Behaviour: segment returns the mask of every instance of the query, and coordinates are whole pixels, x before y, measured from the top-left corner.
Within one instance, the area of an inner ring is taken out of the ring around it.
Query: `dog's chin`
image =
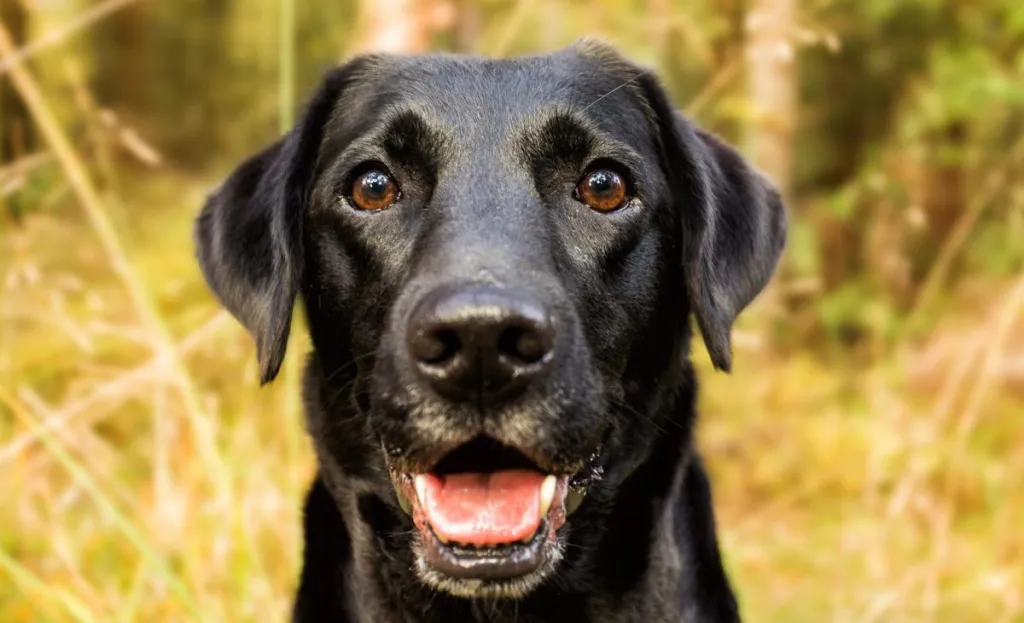
[[[416,573],[421,581],[433,588],[465,599],[516,599],[524,597],[538,587],[553,573],[562,557],[564,548],[560,537],[555,530],[543,527],[529,543],[522,543],[493,548],[477,548],[441,543],[434,534],[418,532],[413,547]]]
[[[584,479],[583,472],[552,474],[510,448],[496,448],[492,442],[477,439],[450,452],[436,464],[411,471],[400,470],[389,460],[388,466],[398,503],[415,525],[411,546],[417,575],[428,586],[461,598],[521,598],[535,589],[554,573],[563,556],[565,545],[564,528],[568,519],[583,501],[592,475]]]

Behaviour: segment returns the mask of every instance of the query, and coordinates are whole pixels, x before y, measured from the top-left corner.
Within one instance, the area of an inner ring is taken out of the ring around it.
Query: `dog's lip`
[[[572,504],[578,507],[583,495],[569,486],[569,477],[556,477],[550,506],[544,510],[537,529],[529,538],[516,542],[490,546],[476,546],[444,541],[434,530],[427,518],[416,491],[416,475],[392,471],[392,479],[401,508],[413,518],[422,544],[424,561],[435,570],[457,580],[495,582],[522,577],[538,570],[544,565],[557,542],[559,529],[564,525]]]
[[[564,463],[560,468],[522,452],[538,472],[544,473],[546,479],[556,478],[556,490],[547,509],[543,509],[545,493],[541,493],[540,525],[530,538],[495,546],[469,546],[443,541],[432,528],[420,503],[416,487],[417,474],[444,477],[433,472],[447,455],[460,447],[456,444],[445,449],[419,453],[415,459],[398,447],[381,440],[384,461],[394,489],[398,504],[404,513],[411,517],[416,528],[413,545],[421,564],[455,581],[494,584],[526,578],[542,569],[558,556],[559,533],[569,517],[579,509],[592,485],[603,477],[601,460],[605,444],[603,440],[586,459]],[[425,455],[431,460],[422,460]]]
[[[437,458],[429,462],[419,462],[393,446],[389,446],[382,441],[383,454],[399,506],[413,521],[417,532],[422,563],[447,576],[460,581],[494,581],[524,577],[539,569],[555,555],[561,529],[569,518],[579,509],[592,485],[601,479],[603,472],[601,465],[604,443],[600,444],[586,459],[569,462],[570,469],[546,467],[540,460],[534,463],[534,471],[544,474],[546,480],[554,480],[555,492],[541,492],[539,525],[533,535],[518,542],[495,545],[468,545],[445,541],[431,526],[417,490],[417,475],[432,478],[445,478],[444,473],[434,473],[446,456],[445,452],[424,453]],[[452,453],[460,447],[446,449]]]
[[[577,488],[586,489],[595,481],[600,479],[603,471],[599,463],[605,447],[605,438],[594,449],[585,459],[580,459],[567,463],[556,464],[532,453],[527,449],[515,448],[538,467],[544,473],[568,477]],[[387,469],[392,475],[404,473],[412,474],[432,472],[446,455],[473,438],[465,437],[459,441],[423,454],[414,459],[398,448],[387,444],[381,441],[381,448]]]
[[[547,555],[546,546],[553,541],[554,530],[549,527],[549,520],[544,520],[540,528],[528,542],[511,544],[496,548],[468,548],[453,544],[441,542],[430,530],[423,534],[424,560],[433,568],[451,577],[462,580],[500,581],[526,575],[535,571],[543,565]]]
[[[592,485],[603,477],[603,469],[599,462],[603,449],[603,442],[582,464],[581,468],[575,471],[553,470],[548,473],[559,477],[560,481],[565,480],[567,487],[564,497],[564,505],[565,517],[569,517],[578,510]],[[409,517],[413,516],[416,493],[414,481],[416,473],[429,473],[439,461],[440,457],[430,462],[428,469],[402,469],[406,466],[396,459],[397,451],[390,450],[382,444],[385,462],[400,507]]]

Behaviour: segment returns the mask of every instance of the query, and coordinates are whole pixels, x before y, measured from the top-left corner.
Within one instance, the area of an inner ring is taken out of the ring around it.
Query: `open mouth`
[[[490,438],[481,436],[453,450],[425,473],[390,471],[401,508],[412,517],[421,537],[424,562],[433,570],[455,580],[499,581],[516,579],[537,572],[553,562],[558,555],[557,532],[582,501],[585,494],[584,488],[573,484],[570,476],[547,473],[521,453]]]

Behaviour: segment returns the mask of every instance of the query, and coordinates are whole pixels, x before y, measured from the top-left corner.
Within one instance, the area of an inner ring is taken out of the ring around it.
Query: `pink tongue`
[[[420,501],[428,522],[436,535],[447,541],[483,546],[489,546],[513,543],[532,536],[540,526],[540,492],[545,476],[537,472],[525,470],[507,470],[489,474],[467,473],[447,475],[443,477],[427,474],[417,476]]]

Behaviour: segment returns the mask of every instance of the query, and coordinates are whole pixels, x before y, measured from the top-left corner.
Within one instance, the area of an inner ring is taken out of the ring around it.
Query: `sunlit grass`
[[[259,389],[251,339],[213,300],[200,278],[191,246],[192,218],[215,179],[191,180],[167,170],[117,172],[115,189],[69,188],[70,170],[87,183],[89,171],[73,144],[58,163],[49,151],[39,202],[21,226],[0,229],[0,487],[0,621],[284,621],[299,573],[301,499],[315,467],[302,422],[297,378],[307,340],[297,325],[282,376],[270,387]],[[1020,283],[965,279],[957,293],[941,293],[945,271],[938,271],[923,326],[937,325],[873,363],[823,356],[825,347],[781,355],[758,343],[763,333],[756,310],[744,316],[732,376],[713,372],[698,341],[694,345],[703,383],[699,445],[711,468],[723,551],[749,621],[1024,623],[1024,309],[1011,299]],[[656,62],[670,25],[683,35],[674,64],[710,64],[709,16],[678,12],[671,24],[630,8],[612,16],[583,3],[512,2],[483,27],[477,51],[496,55],[566,44],[582,33],[600,33],[627,47],[641,62]],[[275,1],[279,128],[287,129],[295,113],[297,2]],[[731,111],[739,102],[711,101],[739,74],[739,64],[723,67],[697,90],[690,109]],[[249,109],[270,110],[275,98],[250,102]],[[128,273],[112,271],[112,262],[124,261]],[[980,246],[963,227],[963,243]]]
[[[214,438],[224,474],[211,474],[197,454],[186,411],[167,368],[151,353],[145,332],[71,205],[33,217],[5,240],[3,305],[4,341],[0,358],[0,482],[7,493],[0,502],[0,617],[2,621],[86,621],[285,620],[299,569],[301,496],[314,467],[299,415],[285,416],[298,394],[294,374],[259,390],[250,338],[214,304],[201,281],[190,244],[190,222],[206,186],[170,178],[123,200],[129,217],[125,247],[199,388],[203,408],[215,419]],[[725,554],[750,621],[1020,621],[1024,615],[1024,424],[1019,377],[983,376],[980,366],[1010,288],[992,286],[985,306],[972,297],[959,312],[955,303],[933,338],[869,368],[824,361],[807,352],[780,357],[755,344],[737,349],[735,374],[714,373],[697,346],[703,384],[700,445],[711,466]],[[131,210],[166,183],[178,189],[179,204],[156,210]],[[989,385],[972,429],[959,433],[970,398],[981,382]],[[1019,353],[1024,326],[1002,337]],[[757,312],[742,323],[746,336],[758,335]],[[306,343],[299,333],[289,356],[299,357]],[[974,358],[961,378],[954,374],[963,357]],[[945,332],[965,324],[980,330]]]
[[[132,619],[155,616],[163,620],[226,620],[284,618],[289,597],[280,590],[294,582],[301,492],[311,473],[309,456],[295,456],[302,422],[282,419],[278,406],[298,395],[294,376],[259,394],[247,337],[218,310],[199,281],[190,244],[189,208],[171,212],[147,211],[146,222],[132,223],[131,257],[173,330],[181,353],[203,385],[204,408],[215,416],[217,450],[226,473],[212,474],[196,457],[195,446],[173,378],[147,347],[146,337],[93,245],[81,235],[85,229],[70,210],[33,219],[25,231],[11,233],[11,244],[26,251],[5,261],[3,372],[0,429],[0,477],[8,494],[1,503],[0,541],[14,565],[3,565],[14,582],[0,582],[0,620],[37,620],[46,602],[70,617],[66,604],[80,602],[100,621],[136,609]],[[197,187],[182,200],[196,206],[202,195]],[[61,590],[39,595],[39,587],[48,585]],[[226,480],[228,495],[217,493]]]

